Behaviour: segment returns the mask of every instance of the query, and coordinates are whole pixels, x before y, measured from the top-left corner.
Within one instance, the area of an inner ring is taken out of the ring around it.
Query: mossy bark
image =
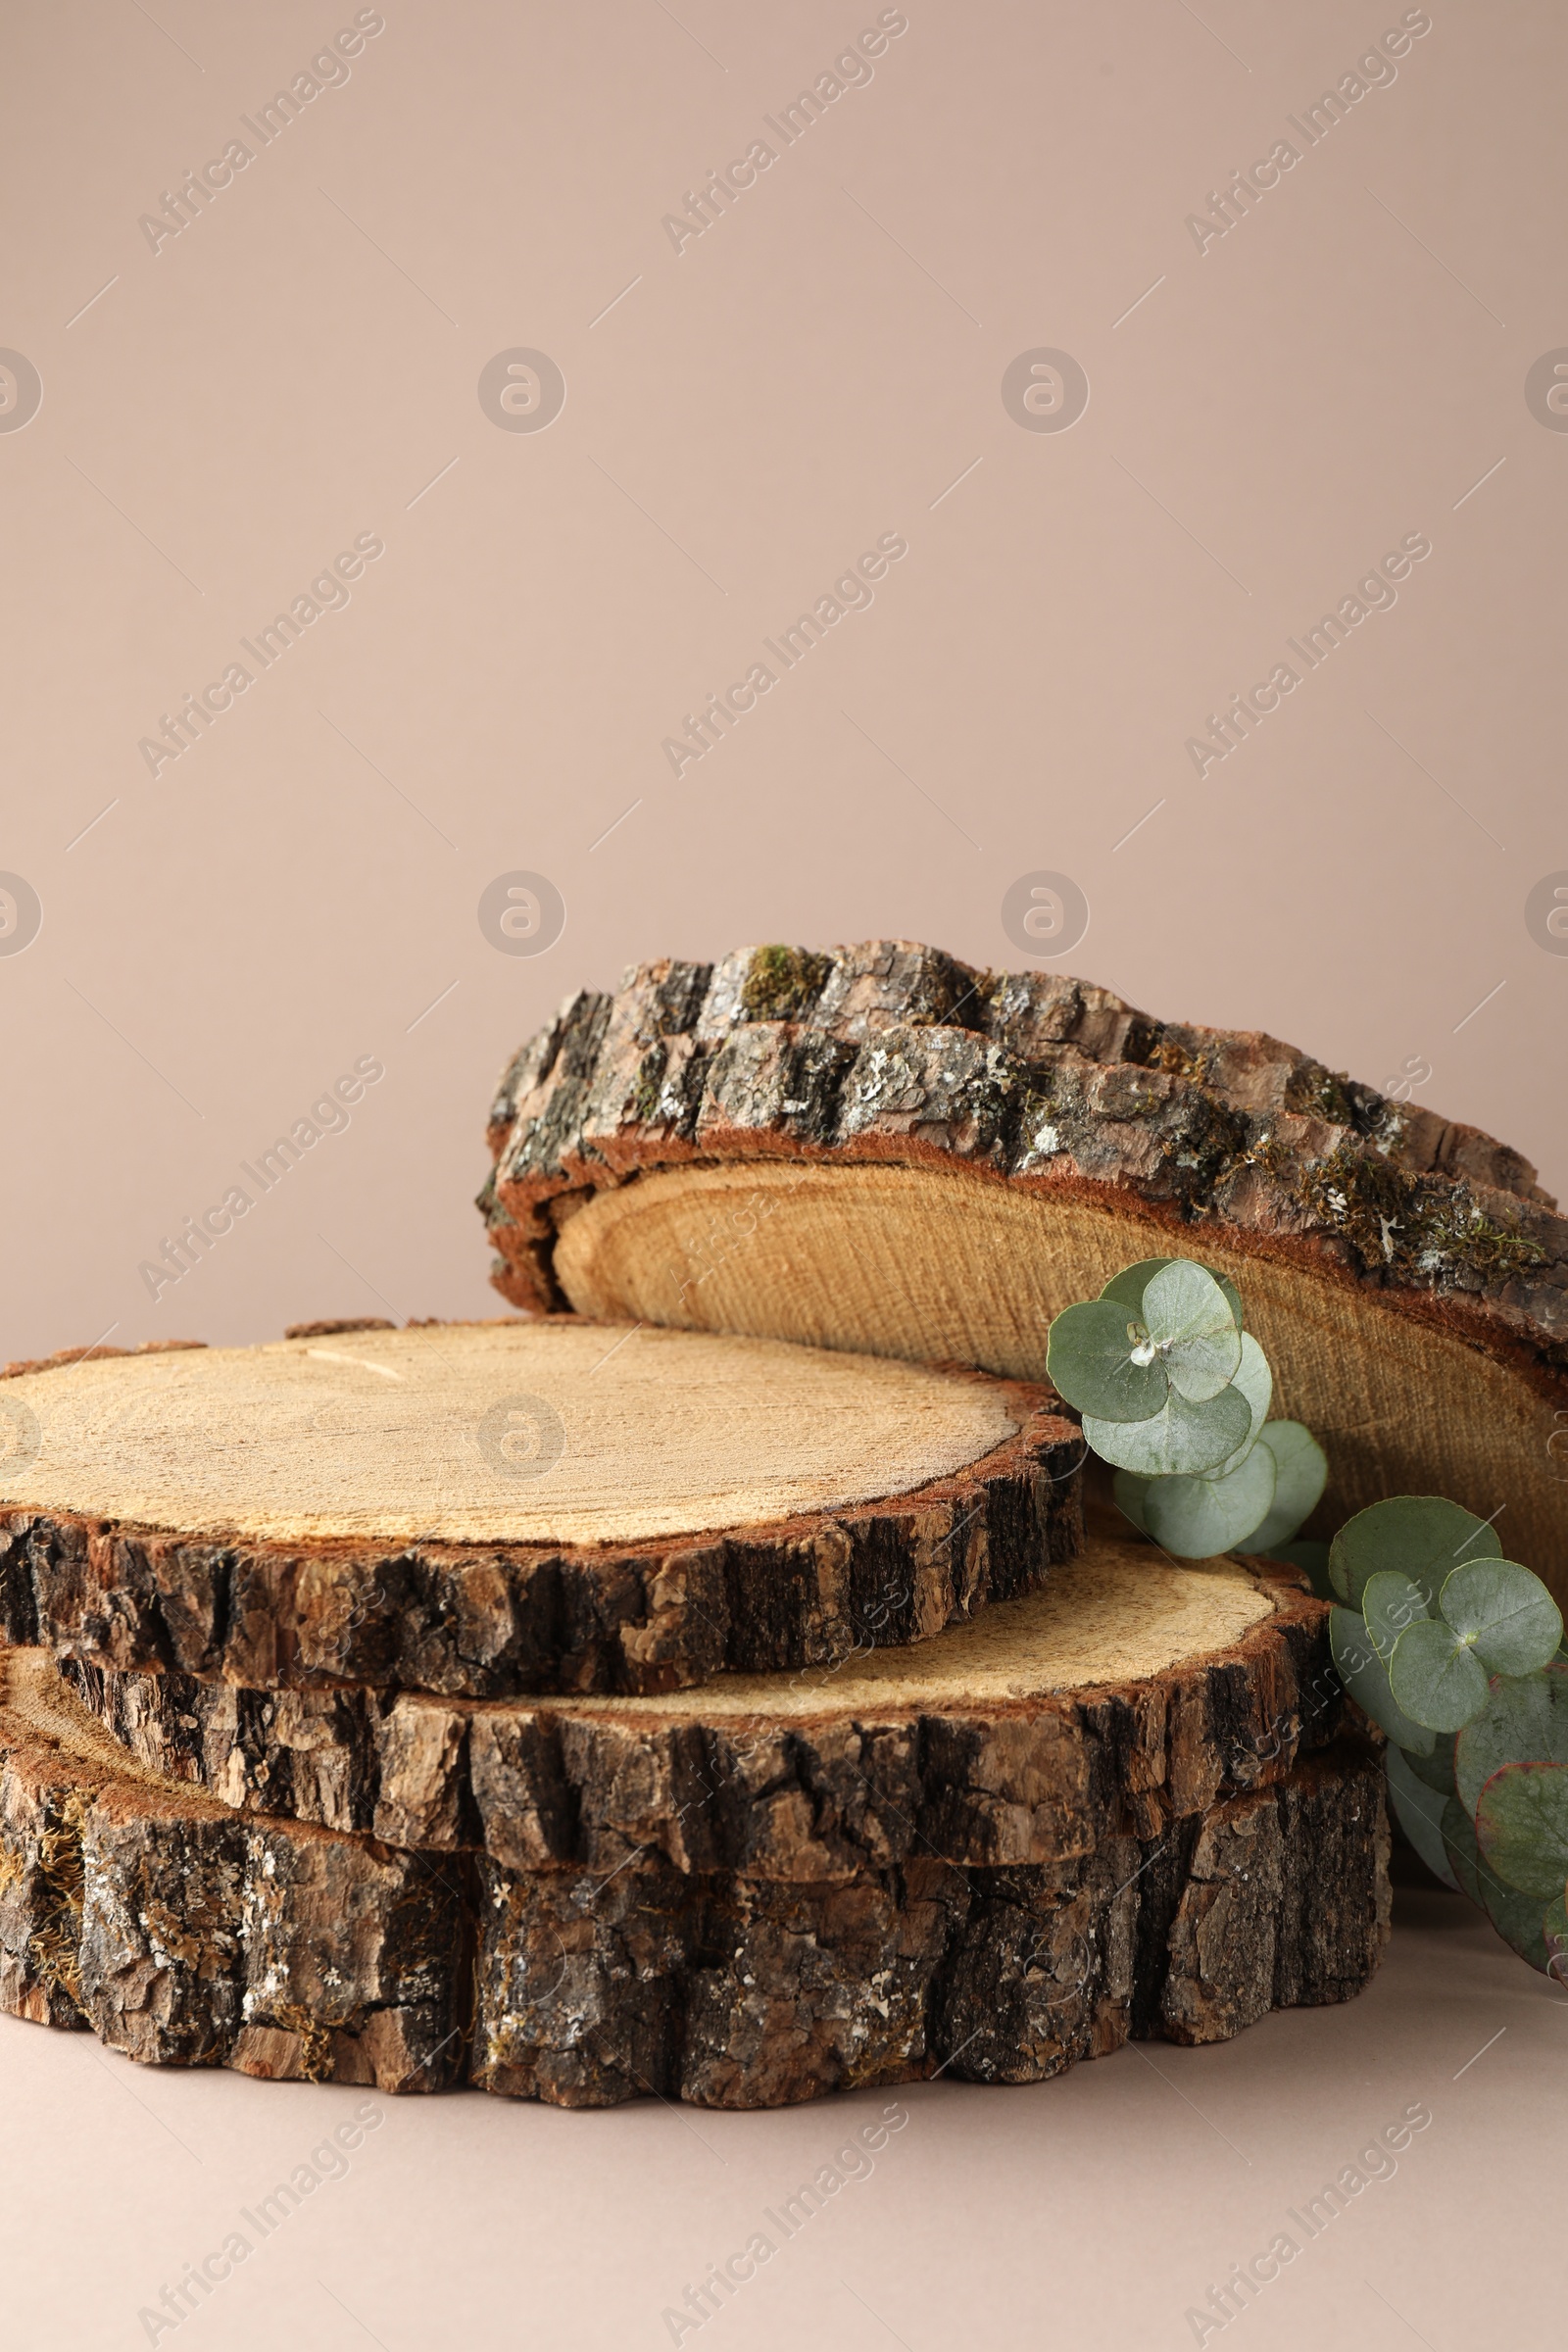
[[[1568,1227],[1522,1155],[1474,1129],[1353,1082],[1269,1036],[1157,1021],[1105,991],[1058,974],[983,972],[917,944],[882,941],[817,955],[795,949],[742,950],[713,966],[664,960],[630,969],[617,995],[580,993],[513,1059],[490,1105],[489,1136],[497,1167],[479,1201],[498,1254],[495,1284],[515,1305],[538,1312],[564,1303],[553,1266],[556,1234],[591,1195],[650,1169],[747,1155],[808,1161],[842,1157],[943,1164],[1085,1198],[1127,1196],[1172,1224],[1220,1226],[1247,1246],[1277,1250],[1386,1289],[1394,1302],[1441,1302],[1457,1328],[1558,1367],[1568,1362]]]

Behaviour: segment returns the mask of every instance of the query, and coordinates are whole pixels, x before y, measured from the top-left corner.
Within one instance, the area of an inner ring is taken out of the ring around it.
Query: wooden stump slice
[[[228,1807],[138,1769],[68,1695],[46,1652],[0,1651],[0,2010],[40,2023],[90,2028],[108,2044],[149,2064],[234,2066],[245,2072],[368,2083],[387,2090],[433,2090],[458,2079],[475,1925],[466,1879],[451,1857],[404,1852],[300,1826],[251,1822]]]
[[[1235,1278],[1275,1373],[1275,1410],[1311,1426],[1331,1461],[1321,1527],[1390,1493],[1442,1492],[1486,1518],[1506,1507],[1504,1545],[1568,1598],[1568,1228],[1521,1156],[1478,1132],[1347,1080],[1269,1037],[1157,1022],[1104,992],[1055,974],[984,974],[909,943],[881,942],[820,955],[790,949],[743,950],[713,967],[663,962],[630,972],[618,996],[579,996],[515,1057],[491,1112],[495,1175],[480,1200],[500,1257],[495,1281],[513,1303],[981,1366],[1013,1377],[1042,1377],[1049,1320],[1133,1260],[1165,1253],[1197,1255]]]
[[[651,2093],[738,2108],[787,2104],[841,2086],[896,2085],[945,2071],[979,2082],[1036,2082],[1140,2034],[1201,2042],[1227,2038],[1276,2006],[1342,2000],[1361,1989],[1387,1935],[1386,1827],[1377,1756],[1352,1735],[1299,1760],[1285,1774],[1174,1821],[1155,1841],[1125,1832],[1054,1864],[963,1870],[930,1856],[807,1884],[679,1868],[656,1853],[613,1873],[508,1869],[489,1855],[404,1852],[376,1840],[244,1815],[128,1764],[64,1690],[44,1653],[0,1656],[0,2010],[50,2025],[86,2028],[137,2060],[419,2091],[459,2082],[564,2105],[602,2105]]]
[[[941,2072],[975,2082],[1038,2082],[1139,2037],[1198,2044],[1225,2040],[1276,2008],[1350,1999],[1373,1975],[1388,1937],[1387,1832],[1380,1760],[1352,1736],[1301,1761],[1283,1780],[1180,1822],[1160,1842],[1115,1838],[1056,1866],[960,1869],[927,1857],[837,1882],[799,1885],[728,1875],[688,1877],[659,1859],[632,1864],[614,1879],[479,1867],[485,1901],[472,2078],[485,2088],[573,2106],[612,2104],[652,2090],[710,2106],[745,2108],[795,2103],[836,2088],[897,2085]]]
[[[562,1320],[308,1335],[260,1348],[113,1357],[24,1374],[0,1386],[0,1425],[21,1439],[0,1466],[0,1615],[6,1636],[123,1666],[166,1666],[270,1689],[344,1680],[481,1697],[544,1690],[659,1691],[727,1669],[775,1670],[829,1659],[859,1643],[919,1642],[991,1600],[1030,1591],[1080,1543],[1079,1434],[1040,1387],[753,1340]]]
[[[1115,1836],[1156,1838],[1175,1821],[1276,1779],[1336,1731],[1342,1704],[1326,1642],[1327,1611],[1293,1571],[1263,1561],[1171,1564],[1150,1544],[1118,1535],[1107,1512],[1078,1559],[1058,1569],[1046,1591],[994,1607],[912,1651],[866,1650],[828,1667],[771,1676],[721,1676],[697,1690],[652,1697],[493,1702],[450,1701],[341,1686],[332,1690],[273,1694],[172,1674],[124,1673],[72,1661],[61,1670],[89,1712],[142,1767],[243,1807],[370,1834],[399,1846],[482,1847],[505,1867],[611,1873],[651,1852],[684,1873],[721,1871],[803,1884],[933,1857],[960,1866],[1058,1866]]]

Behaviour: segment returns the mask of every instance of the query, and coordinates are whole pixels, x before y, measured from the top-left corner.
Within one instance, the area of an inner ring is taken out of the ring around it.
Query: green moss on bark
[[[751,1021],[773,1021],[799,1017],[812,1005],[833,968],[830,956],[776,943],[757,949],[741,994],[744,1016]]]

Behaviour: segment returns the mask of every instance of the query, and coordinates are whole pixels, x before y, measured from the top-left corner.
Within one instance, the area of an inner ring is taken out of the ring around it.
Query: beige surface
[[[495,1072],[571,987],[612,987],[630,959],[904,933],[988,964],[1023,962],[999,910],[1018,876],[1064,869],[1089,898],[1088,934],[1059,961],[1166,1015],[1266,1030],[1517,1144],[1568,1192],[1568,1100],[1558,1069],[1568,968],[1525,930],[1527,893],[1568,860],[1561,825],[1557,564],[1568,521],[1568,440],[1527,410],[1523,380],[1563,323],[1557,157],[1568,19],[1557,0],[1446,0],[1396,70],[1203,253],[1186,222],[1401,19],[1354,0],[1059,8],[934,0],[726,215],[677,254],[662,222],[878,17],[828,1],[385,6],[386,30],[176,238],[152,251],[138,221],[315,56],[355,8],[76,0],[11,12],[3,188],[14,220],[0,338],[39,368],[44,405],[0,446],[9,770],[0,856],[42,899],[42,932],[0,965],[0,1096],[10,1138],[0,1352],[164,1336],[265,1340],[308,1315],[493,1312],[473,1194]],[[1245,741],[1200,778],[1186,746],[1413,531],[1434,551]],[[137,746],[207,683],[366,531],[386,553],[156,779]],[[726,687],[888,532],[909,553],[678,780],[661,747]],[[537,956],[501,955],[478,927],[480,895],[514,869],[542,871],[566,902],[564,933]],[[548,431],[503,432],[478,405],[480,370],[518,345],[558,361],[567,400]],[[1070,431],[1024,431],[1002,405],[1004,370],[1042,345],[1080,360],[1092,397]],[[367,1054],[386,1072],[265,1193],[243,1173]],[[154,1299],[139,1269],[238,1185],[253,1205]]]
[[[176,2333],[156,2339],[250,2352],[463,2344],[466,2352],[514,2352],[520,2337],[568,2352],[633,2352],[670,2343],[662,2314],[892,2105],[908,2121],[836,2191],[699,2335],[681,2339],[752,2352],[868,2352],[874,2347],[1174,2352],[1196,2340],[1185,2312],[1286,2230],[1303,2249],[1221,2337],[1255,2352],[1387,2352],[1406,2342],[1441,2352],[1552,2344],[1560,2330],[1561,2270],[1553,2186],[1568,2156],[1562,2088],[1568,1997],[1517,1964],[1458,1896],[1401,1897],[1390,1956],[1369,1990],[1346,2007],[1277,2013],[1229,2043],[1194,2050],[1140,2043],[1041,2085],[1003,2089],[942,2082],[770,2114],[678,2113],[660,2103],[577,2114],[472,2096],[369,2103],[359,2090],[139,2069],[74,2036],[0,2018],[0,2104],[26,2127],[5,2135],[6,2316],[17,2344],[101,2352],[146,2344],[137,2314],[238,2229],[254,2249]],[[1313,2240],[1289,2220],[1412,2105],[1433,2120]],[[268,2237],[241,2220],[358,2113],[375,2127]],[[114,2183],[83,2230],[60,2184],[89,2179]]]
[[[557,1272],[575,1307],[604,1317],[652,1317],[712,1331],[749,1329],[803,1343],[968,1361],[1018,1377],[1044,1377],[1049,1321],[1065,1305],[1094,1295],[1127,1263],[1173,1247],[1167,1229],[971,1178],[905,1168],[818,1168],[755,1161],[729,1168],[668,1171],[600,1195],[568,1222],[557,1247]],[[1548,1476],[1556,1417],[1525,1382],[1459,1342],[1380,1309],[1375,1297],[1223,1250],[1199,1235],[1183,1243],[1242,1285],[1249,1320],[1275,1370],[1274,1413],[1305,1422],[1326,1447],[1331,1467],[1326,1525],[1391,1493],[1440,1491],[1487,1518],[1504,1508],[1503,1548],[1568,1593],[1568,1485]]]
[[[1568,968],[1524,930],[1536,877],[1563,866],[1559,597],[1568,443],[1526,411],[1526,369],[1564,343],[1559,185],[1567,21],[1556,0],[1446,0],[1405,61],[1224,238],[1200,255],[1184,220],[1401,17],[1395,6],[910,7],[911,30],[703,239],[675,255],[660,220],[877,16],[829,1],[385,8],[389,28],[176,242],[150,253],[137,219],[299,70],[355,9],[77,0],[10,12],[5,343],[40,368],[45,405],[0,446],[9,756],[0,862],[37,887],[44,929],[0,970],[5,1354],[166,1336],[265,1340],[306,1315],[493,1313],[477,1217],[484,1106],[501,1061],[568,990],[642,956],[905,931],[987,963],[1017,960],[998,913],[1015,876],[1062,867],[1092,902],[1073,967],[1171,1015],[1264,1028],[1519,1144],[1568,1192],[1568,1092],[1558,1084]],[[1374,1988],[1347,2009],[1275,2017],[1221,2050],[1133,2049],[1038,2088],[907,2093],[910,2125],[687,2352],[941,2352],[985,2330],[1000,2349],[1157,2352],[1193,2342],[1182,2313],[1411,2098],[1431,2099],[1435,2125],[1217,2343],[1264,2352],[1464,2352],[1560,2333],[1565,2008],[1454,1904],[1406,1923]],[[789,2116],[560,2115],[468,2098],[399,2108],[168,2347],[487,2351],[627,2352],[668,2343],[659,2313],[829,2155],[875,2095]],[[76,2038],[0,2020],[7,2325],[18,2345],[103,2352],[146,2343],[136,2316],[356,2105],[356,2092],[142,2073]],[[176,765],[149,777],[135,745],[367,527],[388,552]],[[890,528],[910,555],[679,783],[660,743]],[[1245,744],[1199,780],[1184,742],[1414,528],[1434,554]],[[387,1075],[155,1303],[138,1272],[366,1053]],[[474,919],[481,891],[514,867],[551,874],[568,904],[564,938],[532,960],[497,954]],[[514,344],[554,353],[569,394],[547,433],[502,433],[477,407],[479,369]],[[1000,405],[1004,368],[1039,344],[1078,355],[1093,397],[1070,432],[1025,433]]]
[[[1002,1397],[985,1386],[889,1361],[837,1355],[762,1340],[722,1340],[626,1325],[364,1331],[327,1339],[94,1361],[12,1381],[2,1395],[35,1414],[42,1440],[36,1459],[0,1477],[0,1501],[78,1511],[174,1529],[238,1532],[256,1538],[438,1536],[452,1541],[612,1542],[760,1524],[809,1510],[891,1495],[953,1474],[1016,1432]],[[537,1404],[559,1420],[561,1451],[546,1469],[526,1472],[555,1442]],[[525,1475],[506,1467],[506,1446],[517,1447]]]
[[[1243,1566],[1225,1559],[1174,1565],[1149,1545],[1095,1534],[1081,1559],[1053,1569],[1048,1589],[1018,1600],[992,1604],[972,1623],[948,1628],[910,1654],[892,1649],[865,1652],[844,1665],[781,1675],[723,1675],[700,1689],[638,1698],[576,1698],[562,1703],[561,1712],[660,1720],[765,1715],[860,1714],[897,1707],[967,1707],[1139,1677],[1226,1648],[1273,1610]]]

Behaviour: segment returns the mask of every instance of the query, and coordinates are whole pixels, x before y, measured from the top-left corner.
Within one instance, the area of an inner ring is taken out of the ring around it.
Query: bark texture
[[[1175,1819],[1155,1841],[1125,1833],[1054,1864],[964,1869],[932,1855],[804,1884],[727,1872],[683,1872],[656,1853],[612,1873],[509,1869],[493,1858],[402,1852],[374,1840],[249,1818],[147,1777],[119,1779],[92,1746],[0,1708],[0,2008],[46,2024],[81,2026],[144,2063],[228,2066],[254,2075],[342,2081],[412,2092],[461,2082],[565,2105],[604,2105],[651,2092],[714,2106],[759,2107],[810,2099],[838,2086],[902,2083],[946,2071],[979,2082],[1036,2082],[1140,2034],[1202,2042],[1227,2037],[1274,2006],[1347,1999],[1370,1979],[1388,1932],[1387,1836],[1377,1753],[1353,1734],[1299,1761],[1278,1781]]]
[[[648,2092],[716,2107],[781,2106],[840,2088],[894,2085],[944,2072],[978,2082],[1036,2082],[1141,2036],[1203,2043],[1230,2037],[1276,2007],[1346,2000],[1370,1981],[1388,1936],[1387,1829],[1378,1757],[1352,1738],[1301,1763],[1280,1788],[1227,1800],[1173,1826],[1159,1842],[1115,1837],[1068,1862],[966,1871],[929,1857],[821,1885],[678,1874],[661,1859],[632,1865],[610,1881],[561,1872],[509,1873],[486,1861],[473,2079],[492,2089],[571,2106],[609,2105]]]
[[[1283,1779],[1299,1754],[1323,1747],[1339,1726],[1342,1691],[1328,1653],[1326,1606],[1303,1591],[1296,1571],[1254,1561],[1247,1573],[1274,1607],[1231,1646],[1134,1681],[1086,1689],[1040,1688],[1004,1700],[867,1698],[818,1711],[792,1704],[789,1682],[752,1714],[692,1698],[675,1708],[453,1702],[349,1688],[294,1694],[240,1689],[177,1674],[123,1673],[76,1660],[61,1670],[89,1712],[140,1765],[240,1806],[422,1847],[481,1846],[503,1867],[614,1873],[638,1854],[658,1854],[681,1874],[731,1873],[801,1884],[909,1864],[932,1854],[963,1867],[1062,1866],[1117,1836],[1158,1840],[1175,1822]]]
[[[520,1051],[502,1077],[488,1120],[496,1170],[479,1200],[498,1253],[496,1287],[529,1312],[564,1304],[552,1266],[556,1234],[592,1194],[653,1168],[748,1155],[806,1160],[843,1157],[944,1164],[1079,1198],[1130,1196],[1176,1230],[1200,1222],[1246,1249],[1297,1257],[1538,1366],[1568,1365],[1568,1227],[1521,1155],[1477,1130],[1351,1081],[1270,1037],[1155,1020],[1103,990],[1059,974],[982,972],[918,944],[879,941],[820,954],[781,947],[740,951],[711,966],[665,960],[630,969],[615,996],[581,991]]]
[[[148,2064],[222,2065],[259,2075],[368,2083],[386,2090],[437,2089],[460,2077],[473,1923],[463,1871],[453,1860],[245,1818],[189,1792],[115,1777],[113,1770],[59,1745],[0,1710],[0,2009],[40,2023],[90,2028],[107,2045]]]
[[[825,1664],[858,1646],[916,1643],[987,1604],[1038,1589],[1052,1567],[1082,1549],[1081,1437],[1046,1387],[991,1382],[1019,1433],[956,1473],[893,1497],[707,1536],[599,1544],[378,1544],[367,1539],[276,1543],[155,1530],[62,1510],[0,1508],[0,1640],[125,1668],[169,1669],[256,1689],[315,1690],[340,1683],[492,1699],[541,1691],[651,1693],[698,1684],[718,1671],[775,1672]]]

